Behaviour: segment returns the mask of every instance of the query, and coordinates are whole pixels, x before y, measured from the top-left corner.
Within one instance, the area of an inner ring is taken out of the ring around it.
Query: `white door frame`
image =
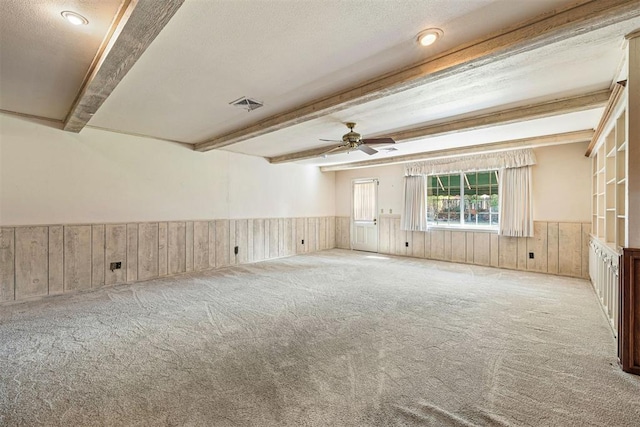
[[[376,177],[370,177],[366,178],[357,178],[351,180],[350,205],[350,249],[352,249],[353,251],[355,231],[354,222],[354,184],[360,182],[376,181],[375,194],[375,212],[374,216],[375,234],[376,241],[375,248],[373,252],[378,253],[379,249],[379,228],[378,223],[379,211],[378,213],[379,205],[378,201],[379,191],[379,179]]]

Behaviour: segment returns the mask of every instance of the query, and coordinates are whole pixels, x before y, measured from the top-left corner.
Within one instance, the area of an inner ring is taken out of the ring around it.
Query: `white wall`
[[[321,173],[317,167],[287,164],[271,165],[265,159],[217,150],[205,153],[194,152],[189,147],[149,138],[138,137],[85,128],[80,134],[72,134],[32,120],[0,114],[0,225],[62,224],[81,223],[130,222],[230,218],[253,218],[311,216],[334,216],[335,173]]]
[[[591,184],[591,161],[584,156],[588,143],[579,143],[537,148],[534,150],[538,163],[533,169],[533,192],[534,220],[539,221],[566,222],[590,222]],[[392,208],[394,214],[400,214],[402,207],[403,176],[404,172],[403,164],[336,172],[336,216],[350,216],[351,180],[358,178],[379,178],[379,206],[387,215]]]

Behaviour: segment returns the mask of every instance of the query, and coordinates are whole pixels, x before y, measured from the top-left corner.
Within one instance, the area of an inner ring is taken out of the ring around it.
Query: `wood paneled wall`
[[[408,232],[400,229],[400,215],[381,215],[379,219],[379,253],[432,259],[562,275],[588,279],[589,238],[591,223],[541,222],[534,222],[534,237],[524,238],[498,236],[494,233],[477,231],[435,230],[424,232]],[[350,219],[346,217],[336,217],[336,247],[350,249]],[[529,252],[534,252],[534,259],[529,258]]]
[[[197,221],[112,224],[0,227],[0,302],[14,301],[137,281],[252,262],[333,248],[336,243],[336,217],[314,217],[308,218],[228,219]],[[122,262],[122,269],[110,270],[110,262]],[[233,251],[237,245],[238,255]]]

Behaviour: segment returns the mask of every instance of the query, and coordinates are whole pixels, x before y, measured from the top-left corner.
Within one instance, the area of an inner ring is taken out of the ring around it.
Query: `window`
[[[353,217],[354,221],[373,221],[375,218],[377,208],[376,207],[376,192],[377,180],[366,180],[368,181],[354,182],[353,185]]]
[[[499,216],[498,175],[497,169],[492,171],[439,175],[431,175],[427,177],[427,221],[430,226],[465,226],[497,228]]]

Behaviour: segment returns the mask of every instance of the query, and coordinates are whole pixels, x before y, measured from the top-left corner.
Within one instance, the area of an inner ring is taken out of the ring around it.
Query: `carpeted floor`
[[[640,426],[640,378],[622,373],[616,365],[614,340],[588,281],[417,259],[372,256],[365,253],[333,250],[319,253],[112,288],[15,305],[0,306],[0,425],[5,426],[409,426]]]

